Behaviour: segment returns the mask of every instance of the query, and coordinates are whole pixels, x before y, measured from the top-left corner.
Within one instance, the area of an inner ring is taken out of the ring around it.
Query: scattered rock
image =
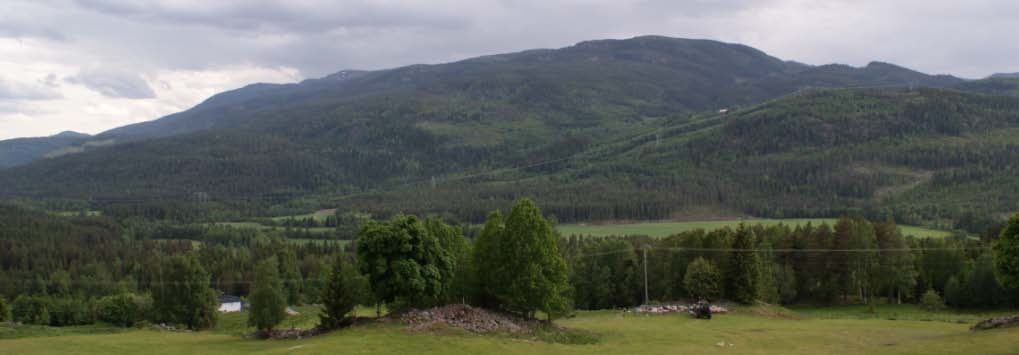
[[[1019,326],[1019,315],[1012,315],[1014,316],[1009,316],[994,318],[982,321],[971,327],[971,330],[985,330],[1010,327]]]
[[[632,311],[639,313],[656,314],[679,313],[691,313],[695,307],[694,303],[690,305],[684,304],[666,304],[662,305],[643,305],[636,308]],[[719,305],[711,305],[710,308],[712,314],[721,314],[728,313],[727,308]]]
[[[443,325],[459,328],[475,333],[490,333],[495,332],[518,333],[528,330],[531,326],[533,321],[528,321],[470,306],[461,304],[455,304],[424,310],[412,310],[402,314],[399,318],[407,324],[412,331],[426,331],[435,329]]]

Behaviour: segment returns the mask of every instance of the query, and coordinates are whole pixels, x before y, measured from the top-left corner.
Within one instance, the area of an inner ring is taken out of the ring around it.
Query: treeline
[[[561,241],[565,255],[573,267],[572,281],[578,308],[593,309],[634,306],[642,303],[644,294],[643,249],[647,247],[648,293],[651,301],[703,298],[739,300],[759,299],[766,302],[786,304],[909,303],[919,303],[924,293],[932,289],[951,306],[978,308],[1005,307],[1019,305],[1019,291],[1001,285],[995,275],[990,242],[967,238],[921,239],[903,236],[894,222],[872,222],[862,218],[841,218],[835,225],[773,226],[744,226],[707,231],[699,230],[681,233],[662,239],[639,237],[611,237],[603,238],[571,236]],[[752,278],[750,290],[733,286],[747,283],[748,274]]]
[[[100,321],[124,325],[142,322],[161,322],[201,329],[215,324],[216,295],[225,294],[248,298],[253,307],[269,306],[268,317],[251,321],[261,329],[273,329],[277,305],[324,304],[335,312],[322,321],[333,327],[348,324],[351,305],[386,305],[393,309],[463,302],[533,317],[539,312],[553,318],[568,314],[573,309],[599,309],[635,306],[644,302],[645,266],[648,302],[722,298],[745,303],[753,302],[826,304],[922,302],[927,294],[935,294],[952,307],[983,308],[1019,305],[1016,285],[1004,285],[996,271],[1002,261],[991,256],[994,238],[917,239],[903,236],[894,222],[874,222],[860,217],[839,219],[835,225],[753,226],[684,232],[660,239],[635,236],[623,237],[557,236],[553,225],[531,201],[519,200],[505,217],[499,212],[489,214],[484,225],[465,235],[465,228],[432,216],[422,219],[408,215],[364,222],[351,243],[325,242],[291,243],[276,232],[221,226],[168,226],[131,218],[119,221],[100,216],[61,217],[0,205],[0,312],[7,305],[14,320],[29,323],[69,326]],[[1019,233],[1019,220],[999,234],[1014,239]]]

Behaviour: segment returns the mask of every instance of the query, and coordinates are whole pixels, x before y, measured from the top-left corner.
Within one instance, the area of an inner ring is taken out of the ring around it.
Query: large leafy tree
[[[452,267],[439,270],[446,273],[442,275],[443,281],[443,289],[439,299],[444,302],[461,302],[467,298],[469,291],[469,281],[471,246],[463,235],[462,231],[449,225],[436,217],[426,218],[425,225],[428,232],[436,238],[443,249],[448,252],[451,257]]]
[[[152,293],[154,306],[159,321],[186,325],[190,329],[202,329],[209,328],[215,325],[217,318],[217,306],[218,302],[214,290],[209,287],[210,277],[195,256],[189,254],[171,257],[162,264]]]
[[[540,211],[530,199],[520,199],[515,205],[506,219],[504,231],[496,239],[500,255],[493,275],[497,281],[489,285],[496,299],[505,310],[533,318],[537,311],[542,311],[551,319],[571,312],[567,266],[558,249],[557,240],[550,223],[542,216]]]
[[[998,278],[1001,284],[1007,288],[1015,289],[1019,289],[1019,212],[1011,217],[995,243],[993,248],[994,254],[994,263]]]
[[[255,279],[252,292],[249,298],[250,306],[248,324],[255,327],[260,331],[270,331],[286,317],[286,309],[287,301],[279,271],[279,264],[276,257],[271,257],[259,263],[256,268]]]
[[[757,298],[758,294],[760,259],[756,249],[756,238],[753,230],[741,223],[737,229],[732,245],[732,251],[729,272],[729,297],[735,301],[746,304],[752,303]]]
[[[379,302],[391,303],[398,302],[397,306],[425,307],[435,304],[451,280],[454,264],[452,255],[442,247],[438,239],[428,231],[420,220],[413,216],[404,216],[400,215],[386,222],[373,221],[366,224],[359,234],[357,240],[357,252],[361,271],[368,276],[373,294]]]

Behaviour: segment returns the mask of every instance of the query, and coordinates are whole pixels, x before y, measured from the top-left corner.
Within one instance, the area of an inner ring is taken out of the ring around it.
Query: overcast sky
[[[835,1],[766,0],[745,1],[675,0],[562,0],[433,0],[425,1],[381,0],[320,1],[316,0],[0,0],[0,138],[49,135],[68,129],[92,134],[126,124],[144,121],[189,108],[213,94],[255,82],[292,82],[324,75],[344,69],[378,69],[417,63],[437,63],[475,56],[537,48],[559,48],[589,39],[624,38],[647,34],[710,39],[747,44],[780,58],[812,64],[841,63],[859,66],[873,60],[887,61],[925,72],[980,78],[996,72],[1019,72],[1019,1],[861,0]]]

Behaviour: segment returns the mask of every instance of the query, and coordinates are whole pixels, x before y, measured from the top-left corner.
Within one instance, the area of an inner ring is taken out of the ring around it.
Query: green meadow
[[[753,224],[760,224],[768,226],[783,224],[790,226],[803,225],[810,223],[816,226],[822,223],[835,224],[836,219],[744,219],[738,220],[699,221],[681,222],[649,222],[606,224],[563,224],[558,226],[558,230],[565,236],[576,235],[606,236],[613,235],[646,235],[654,237],[665,237],[677,233],[699,229],[710,230],[727,227],[734,228],[740,223]],[[903,234],[918,237],[930,237],[941,238],[951,235],[951,232],[915,226],[899,225]]]
[[[927,312],[912,306],[879,306],[878,313],[912,314],[917,319],[860,318],[858,314],[862,309],[841,307],[775,312],[755,308],[739,309],[732,314],[718,315],[711,321],[695,320],[685,315],[635,315],[612,311],[579,312],[576,317],[557,321],[560,326],[592,332],[599,341],[585,345],[570,345],[502,335],[479,335],[447,328],[417,333],[408,331],[403,325],[391,321],[366,324],[315,337],[298,340],[256,340],[241,336],[250,329],[244,325],[245,315],[241,313],[224,316],[216,330],[199,332],[178,332],[147,330],[132,330],[96,334],[68,332],[63,334],[38,334],[12,339],[0,339],[0,354],[339,354],[702,354],[1019,354],[1019,328],[974,332],[969,330],[970,320],[983,315]],[[283,323],[283,327],[305,327],[314,324],[314,308],[299,308],[302,313]],[[814,312],[827,312],[825,317],[817,317]]]

